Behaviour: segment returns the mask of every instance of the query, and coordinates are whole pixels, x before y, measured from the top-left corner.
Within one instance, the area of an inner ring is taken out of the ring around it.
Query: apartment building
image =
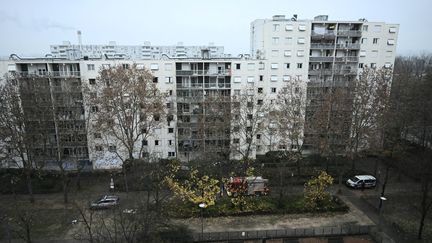
[[[121,162],[116,153],[126,153],[121,144],[113,140],[103,140],[101,134],[94,133],[94,124],[85,117],[91,109],[85,100],[80,103],[82,94],[70,92],[70,87],[77,91],[82,83],[96,89],[100,84],[97,79],[99,70],[116,65],[128,66],[133,64],[150,69],[159,90],[166,94],[166,103],[171,119],[144,141],[145,150],[143,154],[136,154],[136,157],[169,158],[175,157],[183,161],[195,159],[238,159],[245,155],[241,151],[248,151],[247,156],[253,158],[269,151],[298,149],[296,144],[277,135],[274,131],[275,123],[269,115],[278,104],[279,94],[289,85],[296,85],[296,92],[307,94],[304,98],[303,106],[306,123],[304,131],[305,139],[299,143],[306,149],[313,149],[313,130],[306,129],[314,111],[319,105],[320,95],[332,89],[345,87],[356,78],[364,66],[393,68],[399,25],[380,22],[354,21],[330,21],[327,16],[319,16],[312,20],[300,20],[295,16],[287,19],[282,15],[277,15],[270,19],[255,20],[251,25],[251,53],[236,58],[215,56],[210,49],[199,49],[199,54],[180,56],[168,58],[151,54],[144,57],[142,53],[128,58],[96,54],[75,60],[71,57],[30,59],[18,59],[3,61],[2,72],[16,73],[21,81],[30,80],[44,83],[48,88],[27,97],[32,100],[38,100],[39,93],[45,94],[47,102],[57,102],[56,93],[64,99],[65,121],[56,125],[48,117],[46,126],[40,130],[52,131],[53,126],[64,129],[68,137],[83,137],[67,139],[71,144],[67,151],[63,149],[64,155],[90,163],[95,169],[119,167]],[[254,131],[252,122],[257,116],[262,129]],[[24,110],[31,108],[31,100],[23,106]],[[264,103],[268,104],[266,110],[258,110]],[[84,124],[76,129],[73,124]],[[245,129],[246,133],[242,135],[239,130]],[[72,100],[67,101],[67,96],[73,96]],[[242,105],[241,97],[247,97]],[[241,115],[247,117],[243,122]],[[348,125],[344,130],[349,133]],[[52,152],[56,152],[54,145]]]
[[[224,46],[215,46],[213,42],[206,46],[188,46],[180,42],[175,45],[167,46],[157,46],[153,45],[149,42],[146,42],[142,45],[119,45],[115,42],[111,41],[106,45],[94,45],[88,44],[84,45],[80,44],[72,44],[68,41],[64,41],[61,45],[51,45],[50,48],[52,56],[56,58],[64,58],[73,60],[77,60],[85,57],[88,58],[99,58],[103,57],[121,59],[119,58],[135,60],[147,59],[148,60],[152,59],[171,58],[197,58],[201,57],[201,50],[207,50],[210,58],[217,58],[226,57],[230,55],[224,54]]]

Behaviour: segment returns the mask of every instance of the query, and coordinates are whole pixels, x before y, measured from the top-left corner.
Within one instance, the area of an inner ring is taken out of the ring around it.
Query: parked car
[[[93,209],[105,209],[115,207],[119,205],[119,197],[114,195],[104,195],[94,202],[90,204],[90,208]]]
[[[352,188],[372,188],[376,186],[376,178],[370,175],[355,175],[346,181],[346,185]]]

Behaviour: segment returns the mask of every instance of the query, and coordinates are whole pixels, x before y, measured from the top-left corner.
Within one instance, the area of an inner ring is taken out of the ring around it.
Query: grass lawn
[[[261,215],[268,214],[287,214],[310,213],[337,212],[347,212],[349,207],[336,197],[329,204],[317,209],[313,209],[305,208],[303,196],[300,195],[296,196],[283,197],[281,201],[279,198],[263,197],[246,197],[243,207],[233,205],[230,198],[219,198],[214,205],[208,207],[203,210],[203,217],[234,216]],[[168,203],[165,210],[169,217],[180,218],[199,217],[201,212],[199,206],[188,202],[184,202],[174,199]]]

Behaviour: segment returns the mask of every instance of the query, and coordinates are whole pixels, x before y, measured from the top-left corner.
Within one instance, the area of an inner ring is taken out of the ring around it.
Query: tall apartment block
[[[176,158],[185,161],[204,157],[218,159],[237,159],[242,157],[231,148],[244,146],[246,141],[252,141],[249,157],[254,158],[270,151],[296,149],[295,145],[266,130],[250,136],[243,137],[235,133],[238,126],[234,101],[241,96],[248,96],[247,106],[255,107],[266,102],[272,107],[277,104],[279,94],[287,84],[296,84],[306,96],[305,109],[306,124],[312,119],[311,115],[319,105],[320,95],[330,89],[343,88],[355,80],[364,67],[393,68],[399,25],[380,22],[368,22],[363,19],[356,21],[330,21],[327,16],[319,16],[312,20],[301,20],[296,17],[288,18],[282,15],[277,15],[270,19],[261,19],[251,22],[251,53],[237,58],[214,56],[211,51],[205,48],[193,55],[177,56],[173,50],[170,59],[155,54],[143,55],[142,46],[136,49],[138,54],[129,58],[96,54],[74,60],[70,57],[30,59],[16,59],[0,62],[2,72],[15,73],[20,83],[44,83],[41,87],[25,89],[24,111],[32,114],[31,103],[39,100],[56,105],[58,114],[64,114],[64,119],[59,122],[54,122],[48,112],[42,127],[33,126],[51,136],[52,142],[59,138],[52,138],[52,129],[63,129],[65,139],[70,142],[70,146],[62,149],[62,153],[71,160],[78,159],[88,161],[95,169],[118,167],[122,164],[115,152],[122,151],[121,145],[114,140],[108,141],[101,139],[101,134],[95,134],[92,128],[93,124],[85,118],[91,107],[81,100],[80,85],[85,84],[95,88],[102,84],[97,80],[99,70],[115,65],[129,65],[136,64],[150,70],[154,77],[161,92],[166,93],[166,105],[173,119],[155,131],[153,136],[142,142],[145,146],[144,157],[150,155],[159,158]],[[304,128],[305,138],[301,145],[307,149],[314,149],[309,139],[314,136],[313,131]],[[245,114],[249,116],[269,117],[265,111],[258,114]],[[247,120],[242,126],[248,130],[250,125]],[[54,154],[58,151],[53,144],[52,150]],[[267,125],[271,127],[272,121],[268,121]],[[349,123],[345,130],[349,132]]]
[[[168,46],[157,46],[153,45],[149,42],[146,42],[142,45],[117,45],[115,41],[111,41],[106,45],[92,45],[72,44],[68,41],[64,41],[61,45],[51,45],[50,48],[52,56],[56,58],[64,58],[74,60],[78,60],[85,57],[88,58],[100,58],[104,57],[111,58],[119,58],[136,60],[139,59],[160,59],[164,57],[167,58],[201,58],[201,50],[207,50],[210,58],[216,58],[227,57],[228,55],[224,53],[224,46],[217,46],[212,43],[206,46],[187,46],[180,42],[176,45]]]

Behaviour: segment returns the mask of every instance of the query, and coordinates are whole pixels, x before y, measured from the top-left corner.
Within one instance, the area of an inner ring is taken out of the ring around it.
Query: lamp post
[[[203,210],[207,205],[204,203],[200,203],[199,205],[201,213],[201,240],[203,240],[203,228],[204,230],[203,221]]]
[[[378,230],[381,231],[382,231],[382,221],[383,219],[382,220],[383,215],[382,211],[383,211],[382,205],[384,204],[382,203],[388,199],[382,196],[380,198],[380,207],[378,208],[379,212],[379,221]]]

